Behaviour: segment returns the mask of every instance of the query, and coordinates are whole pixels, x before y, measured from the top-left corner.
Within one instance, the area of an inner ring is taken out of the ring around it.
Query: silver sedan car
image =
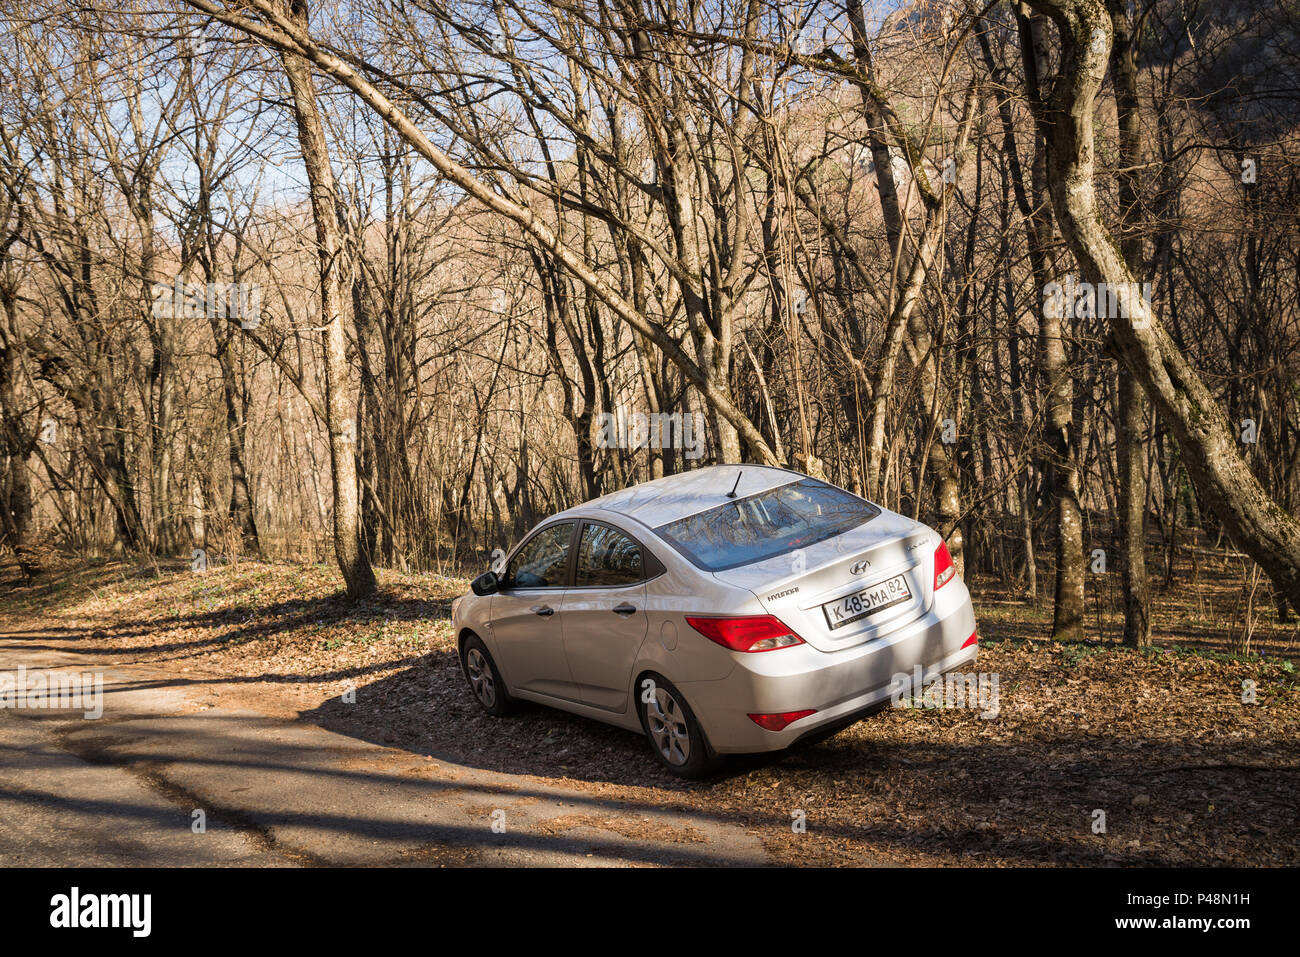
[[[975,661],[978,645],[972,603],[938,532],[820,480],[782,469],[745,465],[708,467],[641,484],[585,503],[546,519],[508,555],[498,571],[483,574],[451,608],[462,667],[474,696],[491,714],[506,714],[517,699],[541,703],[646,734],[659,761],[679,776],[696,777],[711,771],[725,754],[779,750],[812,735],[825,736],[887,705],[897,693],[896,677],[903,673],[926,681]]]

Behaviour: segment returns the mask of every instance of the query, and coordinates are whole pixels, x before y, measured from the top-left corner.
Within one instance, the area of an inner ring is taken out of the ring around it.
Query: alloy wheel
[[[479,700],[485,707],[492,708],[496,700],[496,691],[491,668],[484,656],[478,648],[471,648],[466,655],[466,669],[472,689]]]
[[[674,765],[684,765],[690,757],[691,744],[686,716],[681,706],[668,690],[656,686],[652,700],[647,705],[647,721],[651,737],[656,747],[667,762]]]

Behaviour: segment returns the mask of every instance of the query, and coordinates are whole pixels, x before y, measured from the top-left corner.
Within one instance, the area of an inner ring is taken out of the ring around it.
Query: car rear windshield
[[[750,564],[793,550],[810,546],[864,524],[880,514],[879,509],[859,497],[814,479],[804,479],[727,503],[656,528],[656,532],[701,569],[714,572]]]

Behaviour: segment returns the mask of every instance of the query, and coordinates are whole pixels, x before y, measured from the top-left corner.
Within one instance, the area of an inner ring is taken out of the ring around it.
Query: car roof
[[[735,487],[737,499],[808,478],[804,474],[784,469],[750,464],[708,466],[650,481],[602,496],[560,513],[554,517],[592,517],[589,510],[598,509],[631,518],[649,527],[654,528],[732,501],[727,494]]]

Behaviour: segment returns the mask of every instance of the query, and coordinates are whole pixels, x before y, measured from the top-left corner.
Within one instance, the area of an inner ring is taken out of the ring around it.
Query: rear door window
[[[588,523],[584,526],[580,541],[576,564],[575,587],[611,587],[638,583],[645,577],[645,563],[640,545],[625,534],[607,525]]]

